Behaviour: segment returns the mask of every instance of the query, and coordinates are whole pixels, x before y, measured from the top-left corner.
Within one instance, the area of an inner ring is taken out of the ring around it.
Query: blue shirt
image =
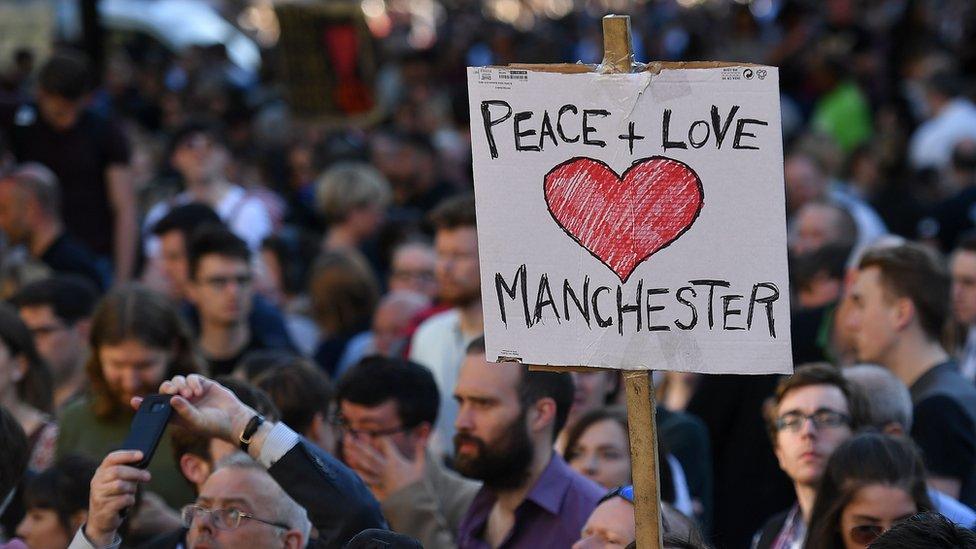
[[[522,503],[516,508],[514,525],[499,547],[537,549],[544,547],[569,547],[580,538],[583,526],[601,498],[608,491],[597,484],[572,470],[558,454],[553,453],[549,463]],[[476,495],[467,513],[460,523],[458,535],[458,546],[462,549],[489,549],[489,545],[483,538],[489,516],[496,501],[496,495],[489,489],[483,486]]]

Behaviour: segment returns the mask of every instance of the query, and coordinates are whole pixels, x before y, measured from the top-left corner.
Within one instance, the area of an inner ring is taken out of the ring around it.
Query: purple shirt
[[[569,547],[578,540],[585,522],[607,490],[572,470],[558,454],[553,453],[550,462],[524,500],[516,509],[513,528],[499,547],[537,549],[544,547]],[[490,547],[483,537],[489,515],[497,499],[489,489],[482,487],[476,495],[469,509],[459,525],[458,547],[462,549],[486,549]]]

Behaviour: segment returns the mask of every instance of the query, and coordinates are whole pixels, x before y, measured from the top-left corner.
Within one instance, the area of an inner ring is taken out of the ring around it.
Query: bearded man
[[[565,423],[574,397],[573,382],[568,373],[530,372],[527,366],[513,363],[492,364],[487,362],[483,337],[468,345],[453,395],[459,406],[455,422],[457,433],[454,438],[455,469],[463,475],[484,482],[459,526],[458,545],[461,549],[569,547],[577,540],[587,519],[605,492],[600,486],[572,470],[553,449],[554,439]]]

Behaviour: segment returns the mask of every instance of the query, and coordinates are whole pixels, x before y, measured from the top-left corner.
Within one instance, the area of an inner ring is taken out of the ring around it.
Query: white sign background
[[[521,361],[528,364],[749,374],[792,373],[782,146],[777,68],[731,66],[705,69],[666,69],[656,76],[646,72],[620,75],[564,74],[481,67],[468,69],[474,176],[487,353],[489,359]],[[661,155],[687,164],[699,177],[703,196],[699,216],[682,235],[638,265],[625,281],[564,231],[547,208],[543,181],[551,169],[577,156],[604,162],[619,176],[637,160]],[[738,107],[719,148],[713,128],[712,107],[716,106],[721,130],[734,106]],[[617,290],[620,286],[623,305],[637,305],[637,285],[641,285],[641,330],[637,330],[637,311],[618,312]],[[589,303],[589,323],[572,300],[564,304],[566,281],[578,298]],[[539,146],[546,110],[554,133],[543,136],[541,150],[516,150],[516,130],[522,147]],[[605,141],[605,147],[583,143],[584,110],[609,110],[606,116],[591,113],[587,118],[589,142]],[[671,110],[667,141],[684,143],[686,148],[664,147],[664,110]],[[517,273],[525,265],[525,302]],[[505,121],[506,105],[492,102],[484,112],[483,101],[506,102],[513,112]],[[564,104],[577,107],[564,110],[560,134],[556,117]],[[691,281],[726,280],[728,288]],[[498,156],[492,159],[486,117]],[[742,118],[767,123],[743,122],[736,149],[736,134]],[[546,274],[553,303],[540,283]],[[629,147],[629,124],[634,123],[633,152]],[[771,336],[768,314],[773,316],[775,337]],[[599,327],[597,316],[613,324]],[[589,277],[588,295],[584,297],[584,280]],[[559,137],[581,137],[572,144]],[[713,319],[709,327],[709,300]],[[498,287],[499,274],[506,287]]]

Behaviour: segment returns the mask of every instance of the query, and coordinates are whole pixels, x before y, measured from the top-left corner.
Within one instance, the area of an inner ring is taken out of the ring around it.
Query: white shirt
[[[243,187],[234,184],[213,209],[231,231],[247,243],[251,251],[258,251],[264,238],[270,235],[273,228],[270,215],[264,203],[256,196],[248,194]],[[142,229],[146,235],[144,249],[146,256],[150,258],[156,257],[159,252],[159,242],[157,237],[151,234],[154,226],[174,207],[194,202],[193,196],[186,190],[170,200],[159,202],[150,209],[146,216]]]
[[[453,396],[459,369],[463,360],[467,345],[479,335],[465,337],[461,330],[459,309],[451,309],[428,318],[417,329],[412,340],[409,359],[430,369],[438,386],[440,401],[437,423],[430,447],[435,454],[453,454],[452,442],[455,431],[454,425],[458,410],[458,405]]]
[[[976,139],[976,105],[962,97],[950,101],[939,114],[921,124],[912,136],[909,143],[909,158],[914,169],[931,168],[941,169],[949,166],[953,148],[961,141],[968,139]]]
[[[958,358],[958,367],[960,374],[968,380],[973,381],[976,377],[976,326],[970,326],[967,335],[966,341]]]
[[[853,193],[847,185],[837,181],[832,181],[828,190],[828,197],[846,209],[853,219],[858,233],[855,248],[862,249],[872,244],[879,238],[888,234],[887,228],[883,220],[871,206]]]

